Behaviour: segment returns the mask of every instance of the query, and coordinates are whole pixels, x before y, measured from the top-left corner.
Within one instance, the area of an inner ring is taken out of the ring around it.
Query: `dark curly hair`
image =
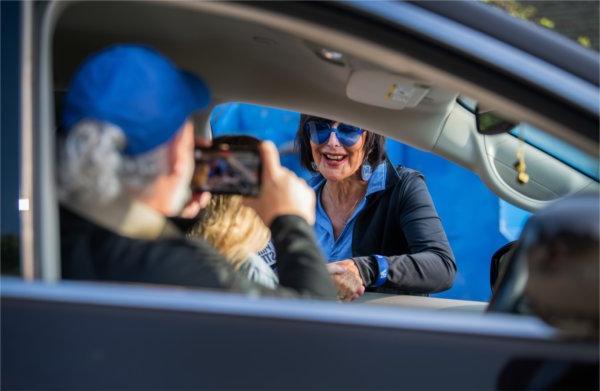
[[[313,161],[312,153],[310,143],[310,136],[304,129],[304,125],[309,120],[314,119],[329,120],[320,117],[303,114],[302,113],[299,126],[296,136],[296,148],[300,153],[300,161],[303,167],[312,172],[316,172],[311,165]],[[385,160],[386,156],[385,149],[385,137],[367,130],[365,130],[366,135],[365,142],[363,146],[363,150],[365,153],[365,159],[373,167],[375,167]]]

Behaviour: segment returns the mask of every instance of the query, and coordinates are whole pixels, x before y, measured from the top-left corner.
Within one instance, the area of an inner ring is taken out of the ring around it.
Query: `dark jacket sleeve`
[[[272,224],[272,238],[279,256],[280,286],[273,290],[253,282],[234,269],[228,261],[212,246],[202,239],[192,240],[181,236],[165,237],[149,240],[125,237],[95,224],[62,207],[60,213],[62,269],[63,277],[68,279],[113,281],[160,284],[210,289],[224,289],[229,291],[260,295],[336,299],[336,293],[325,266],[325,262],[313,236],[312,227],[302,218],[295,216],[279,216]]]
[[[412,293],[429,293],[442,291],[450,288],[454,280],[456,269],[454,256],[426,185],[423,178],[419,173],[413,171],[403,178],[396,205],[392,210],[397,219],[397,224],[401,229],[406,239],[408,246],[408,253],[404,254],[387,256],[389,263],[389,269],[388,280],[384,287],[403,292]],[[371,256],[353,258],[358,267],[367,288],[376,281],[379,272],[376,260]]]
[[[328,272],[325,266],[326,263],[314,237],[313,228],[303,219],[297,216],[280,216],[271,224],[272,238],[277,253],[278,271],[280,285],[294,290],[298,293],[327,298],[336,298],[336,292]]]

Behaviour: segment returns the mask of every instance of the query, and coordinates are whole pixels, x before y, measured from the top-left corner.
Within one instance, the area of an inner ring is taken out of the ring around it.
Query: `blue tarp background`
[[[424,174],[431,194],[447,234],[458,264],[458,272],[454,285],[450,290],[434,295],[438,297],[487,301],[490,296],[489,275],[490,259],[493,253],[504,244],[517,237],[528,213],[521,210],[501,200],[484,185],[476,175],[467,170],[441,158],[388,139],[386,146],[389,158],[395,164],[400,164],[418,170]],[[211,124],[214,136],[229,134],[250,134],[258,138],[272,140],[280,150],[283,164],[305,178],[311,177],[309,173],[300,167],[298,156],[293,151],[293,141],[298,127],[300,114],[293,112],[240,103],[229,103],[215,107],[211,117]]]

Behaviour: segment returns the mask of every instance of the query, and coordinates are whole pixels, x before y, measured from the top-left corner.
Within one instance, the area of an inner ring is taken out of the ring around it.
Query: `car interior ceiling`
[[[439,85],[453,83],[422,64],[418,64],[396,52],[389,53],[371,44],[359,45],[356,40],[350,44],[339,37],[319,40],[325,31],[320,31],[311,39],[262,23],[246,19],[201,5],[152,3],[122,2],[116,3],[85,2],[69,4],[56,23],[53,52],[55,90],[64,91],[78,64],[90,53],[117,42],[134,42],[148,44],[162,51],[183,68],[194,71],[205,79],[213,94],[213,107],[220,102],[239,101],[293,110],[336,119],[369,129],[420,149],[433,152],[475,172],[500,196],[528,210],[540,209],[548,201],[563,195],[599,187],[596,182],[528,146],[529,155],[535,157],[528,166],[535,178],[526,185],[516,183],[512,162],[519,143],[510,136],[488,138],[488,144],[482,147],[473,138],[474,116],[455,103],[458,93]],[[349,78],[362,71],[370,71],[386,75],[399,75],[415,84],[430,89],[416,107],[393,110],[371,104],[365,104],[348,97]],[[333,49],[342,44],[344,57],[340,64],[327,61],[316,54],[321,49]],[[210,108],[196,118],[198,125],[209,116]],[[492,156],[493,167],[483,164],[488,154]]]
[[[367,58],[347,54],[342,66],[325,61],[314,54],[323,45],[281,31],[238,19],[155,4],[144,4],[143,14],[136,3],[118,4],[111,8],[105,2],[78,4],[68,7],[58,21],[54,41],[54,77],[56,89],[66,89],[68,81],[79,63],[90,53],[116,42],[134,42],[150,44],[166,54],[182,67],[194,71],[205,79],[211,88],[215,102],[244,101],[335,118],[402,139],[419,148],[431,150],[449,110],[455,105],[456,93],[437,87],[432,87],[427,99],[413,109],[391,110],[362,104],[349,99],[346,94],[346,86],[349,75],[358,69],[383,70],[383,66]],[[409,64],[397,63],[395,71],[421,83],[433,85],[426,80],[414,78]],[[405,134],[398,130],[400,123]]]

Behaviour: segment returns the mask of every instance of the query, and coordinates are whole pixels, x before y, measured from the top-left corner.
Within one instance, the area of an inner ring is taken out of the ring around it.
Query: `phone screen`
[[[192,182],[192,191],[197,192],[209,191],[213,194],[238,194],[248,196],[257,196],[260,189],[261,171],[262,167],[258,150],[256,146],[248,146],[224,144],[219,144],[212,147],[195,147],[195,170]]]

